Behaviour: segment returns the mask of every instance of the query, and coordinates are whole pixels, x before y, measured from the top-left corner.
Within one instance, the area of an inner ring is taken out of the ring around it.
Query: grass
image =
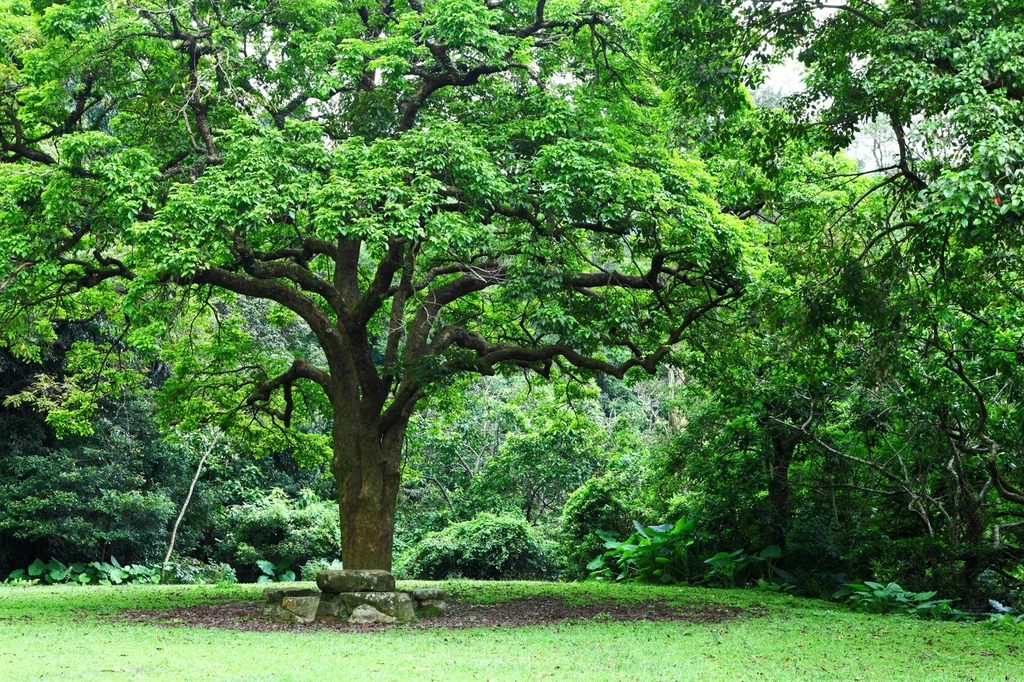
[[[521,680],[755,681],[822,680],[865,681],[1024,680],[1024,636],[967,625],[923,621],[906,617],[861,615],[827,603],[753,591],[599,584],[491,583],[460,581],[442,585],[461,599],[493,603],[528,595],[560,596],[569,601],[658,599],[676,603],[708,602],[767,608],[767,615],[748,616],[723,624],[587,622],[512,629],[406,630],[349,634],[335,632],[251,633],[115,623],[109,617],[126,608],[151,608],[259,599],[263,586],[0,587],[0,680],[191,680],[292,682],[310,680],[516,681]]]

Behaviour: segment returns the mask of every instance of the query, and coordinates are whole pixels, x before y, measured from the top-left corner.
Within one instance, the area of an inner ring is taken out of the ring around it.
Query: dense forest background
[[[398,521],[396,573],[406,577],[587,578],[587,564],[605,550],[598,530],[628,537],[636,519],[646,526],[694,518],[699,557],[744,548],[752,553],[774,544],[785,550],[777,566],[801,594],[827,597],[851,579],[895,581],[911,590],[938,589],[946,597],[1014,599],[1020,578],[1020,533],[1011,528],[998,534],[1008,508],[981,502],[967,519],[957,507],[957,481],[939,436],[916,405],[880,405],[877,392],[858,385],[823,386],[817,414],[811,396],[769,357],[740,369],[724,352],[749,355],[750,332],[732,332],[717,350],[695,365],[707,374],[687,374],[669,366],[656,376],[624,381],[561,376],[546,382],[518,373],[446,385],[415,417],[405,451]],[[341,556],[336,493],[326,465],[289,448],[252,453],[243,443],[216,442],[210,431],[167,435],[154,419],[154,395],[170,370],[159,364],[145,368],[152,383],[115,401],[103,400],[89,435],[58,437],[37,406],[8,403],[0,417],[5,444],[0,457],[0,574],[14,571],[41,557],[68,563],[99,561],[158,565],[167,547],[170,531],[203,453],[209,454],[178,532],[173,565],[180,580],[254,580],[262,574],[257,562],[269,561],[307,579]],[[102,319],[65,325],[46,362],[31,366],[5,353],[1,378],[7,395],[41,373],[60,378],[74,340],[105,335]],[[298,326],[274,328],[256,314],[251,321],[269,345],[302,342]],[[879,431],[880,418],[896,409],[911,411],[910,434]],[[967,471],[977,486],[985,486],[986,471],[979,465]],[[743,309],[737,326],[752,313]]]
[[[473,364],[494,349],[473,338],[431,373],[404,435],[394,549],[396,574],[410,578],[616,578],[597,557],[629,536],[649,539],[650,527],[685,528],[687,562],[655,569],[653,580],[750,584],[826,599],[851,581],[895,582],[979,609],[990,599],[1016,604],[1024,581],[1024,268],[1020,263],[1024,218],[1024,14],[991,2],[870,1],[837,8],[813,3],[659,1],[624,9],[615,3],[555,3],[564,16],[585,18],[556,38],[543,34],[545,4],[466,3],[464,16],[454,0],[440,4],[476,28],[435,26],[450,47],[461,40],[488,54],[492,14],[527,24],[541,48],[564,41],[538,73],[512,63],[508,76],[460,81],[424,134],[448,137],[415,149],[441,167],[461,152],[439,120],[467,118],[481,95],[516,102],[541,78],[596,100],[584,124],[556,106],[536,113],[538,130],[509,132],[509,147],[548,163],[543,140],[574,150],[543,184],[572,218],[609,192],[607,221],[578,228],[637,237],[609,268],[623,266],[649,235],[623,218],[661,200],[682,225],[711,221],[682,241],[715,244],[685,255],[704,270],[727,269],[729,286],[686,335],[673,336],[650,373],[638,366],[619,379],[560,352],[540,363],[527,353],[507,365]],[[246,403],[245,371],[265,378],[300,356],[324,364],[316,334],[285,306],[166,276],[189,296],[130,299],[131,313],[165,315],[163,322],[138,326],[119,308],[120,289],[61,310],[88,314],[66,317],[10,305],[0,320],[0,577],[41,560],[160,565],[197,471],[199,476],[175,537],[172,581],[308,577],[342,557],[337,494],[330,470],[331,427],[348,416],[299,388],[273,403],[269,390]],[[465,320],[483,319],[500,338],[566,338],[617,362],[649,351],[618,336],[615,316],[629,306],[574,283],[572,303],[540,305],[530,321],[515,308],[552,283],[509,277],[500,281],[515,291],[457,312]],[[33,253],[34,223],[73,203],[17,175],[49,142],[4,142],[6,197],[0,210],[11,253]],[[398,111],[359,100],[338,117],[333,135],[388,145]],[[88,24],[87,3],[70,2],[64,10],[10,2],[0,32],[9,39],[38,17]],[[659,312],[658,277],[676,277],[697,292],[715,282],[665,268],[662,252],[637,264],[632,286],[652,296],[645,309]],[[686,201],[650,194],[637,140],[646,135],[667,150],[659,173]],[[109,143],[88,138],[68,164],[67,182],[105,172]],[[16,258],[0,269],[0,292],[21,304],[44,290]],[[247,157],[241,144],[216,172],[237,183],[280,161],[265,150]],[[363,329],[369,363],[383,372],[392,343],[383,323]],[[253,149],[299,130],[283,125],[265,137],[224,118],[226,146],[254,135]],[[54,268],[76,283],[120,273],[70,260]],[[547,236],[525,257],[563,258],[561,235]],[[455,214],[477,187],[468,181],[465,193],[430,189]],[[608,259],[603,234],[581,239],[587,258]],[[781,93],[763,84],[768,73],[788,73],[799,85]],[[466,220],[468,250],[494,215]],[[392,39],[364,17],[367,46]],[[54,45],[77,30],[46,22]],[[587,153],[591,133],[616,152]],[[19,65],[21,48],[10,39],[7,61]],[[632,330],[645,342],[650,320],[640,319]],[[542,222],[508,208],[508,221]],[[222,410],[243,395],[229,421]],[[433,58],[451,61],[435,44]]]

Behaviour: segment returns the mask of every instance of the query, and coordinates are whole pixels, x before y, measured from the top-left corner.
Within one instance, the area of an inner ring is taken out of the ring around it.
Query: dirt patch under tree
[[[678,621],[694,623],[719,623],[730,620],[745,612],[742,608],[711,604],[696,604],[674,606],[659,602],[634,603],[608,602],[573,604],[552,597],[525,597],[501,603],[483,604],[448,600],[448,615],[441,618],[424,619],[410,624],[386,625],[355,625],[339,621],[320,621],[310,624],[283,623],[259,618],[260,605],[252,603],[233,603],[214,605],[195,605],[156,610],[126,610],[115,619],[124,622],[172,627],[197,627],[259,632],[330,630],[346,632],[369,632],[397,628],[424,629],[459,629],[483,627],[522,627],[578,620],[605,620],[611,622],[650,621]]]

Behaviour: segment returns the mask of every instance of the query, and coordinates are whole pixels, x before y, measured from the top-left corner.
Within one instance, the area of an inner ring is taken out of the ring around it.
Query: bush
[[[257,583],[294,582],[296,578],[295,572],[289,569],[292,563],[288,558],[277,564],[266,560],[258,560],[256,563],[262,574],[257,579]]]
[[[66,564],[104,562],[114,555],[131,564],[149,564],[161,560],[169,525],[177,511],[172,492],[180,482],[181,468],[177,453],[157,442],[148,424],[116,424],[104,419],[95,421],[96,435],[86,438],[71,438],[54,448],[45,428],[0,406],[0,507],[0,572],[24,567],[37,557],[52,557]],[[138,417],[135,404],[124,409],[132,417]]]
[[[761,576],[757,581],[758,588],[767,591],[781,591],[794,588],[793,584],[786,579],[793,579],[787,572],[778,570],[773,564],[783,555],[779,545],[771,545],[757,554],[751,555],[741,549],[730,552],[719,552],[704,561],[710,568],[704,579],[706,583],[729,587],[746,586],[759,571]]]
[[[284,563],[297,574],[298,568],[312,559],[335,559],[340,556],[340,530],[337,506],[320,500],[310,493],[292,501],[280,489],[275,489],[267,497],[245,504],[229,508],[226,519],[227,526],[220,557],[238,569],[240,579],[247,582],[255,581],[260,573],[256,562],[267,559],[277,566]]]
[[[441,531],[427,534],[400,562],[400,571],[403,576],[415,579],[440,580],[454,578],[491,580],[506,579],[539,579],[553,577],[555,571],[541,540],[535,535],[531,526],[523,519],[496,516],[489,514],[480,514],[472,520],[455,524]]]
[[[313,559],[302,566],[301,573],[301,579],[304,581],[315,581],[318,573],[322,571],[333,570],[342,570],[343,566],[342,562],[337,560]]]
[[[592,578],[599,580],[617,580],[664,583],[695,582],[703,578],[708,570],[708,565],[701,561],[697,544],[696,519],[681,519],[676,523],[650,527],[633,520],[636,531],[623,541],[618,541],[612,532],[600,531],[599,535],[605,540],[604,547],[606,551],[597,555],[587,566]]]
[[[701,582],[727,587],[745,586],[760,573],[760,578],[757,582],[759,589],[771,591],[785,591],[793,588],[793,576],[775,566],[782,553],[780,546],[772,545],[751,556],[741,549],[730,552],[721,551],[706,559],[701,559],[701,537],[697,530],[697,518],[689,517],[676,522],[657,526],[645,526],[635,519],[632,523],[636,531],[620,542],[613,533],[598,530],[598,535],[604,539],[603,551],[586,565],[592,579],[601,580],[632,581],[668,584]]]
[[[951,612],[950,604],[952,600],[942,599],[934,599],[937,593],[933,591],[917,593],[905,590],[895,582],[885,585],[868,581],[861,583],[849,583],[844,586],[848,602],[856,609],[873,613],[887,613],[898,612],[927,617],[941,617]],[[833,595],[840,597],[844,595],[842,590]]]
[[[33,580],[52,584],[69,583],[83,585],[93,584],[110,585],[133,583],[156,583],[159,579],[159,569],[142,565],[122,565],[112,556],[109,562],[91,562],[87,564],[76,562],[66,565],[56,559],[50,559],[47,563],[38,558],[26,569],[19,569],[10,574],[8,580],[17,581]]]
[[[173,558],[168,564],[165,576],[166,581],[173,584],[209,584],[238,583],[235,570],[229,564],[210,561],[205,562],[191,557],[178,556]]]
[[[862,551],[870,568],[873,579],[881,583],[896,583],[914,591],[940,590],[944,593],[963,596],[965,586],[959,584],[955,568],[961,558],[971,552],[964,544],[956,548],[940,537],[920,536],[894,539],[869,545]]]
[[[604,541],[596,531],[602,531],[624,536],[631,527],[629,515],[617,498],[614,480],[607,476],[591,478],[569,496],[563,511],[562,524],[559,540],[559,553],[565,576],[572,579],[581,579],[587,576],[587,564],[605,549]]]
[[[995,629],[1000,629],[1008,632],[1024,634],[1024,614],[1018,614],[1015,609],[1006,606],[994,600],[989,600],[989,604],[996,610],[996,614],[990,614],[987,620],[980,621],[982,626]]]

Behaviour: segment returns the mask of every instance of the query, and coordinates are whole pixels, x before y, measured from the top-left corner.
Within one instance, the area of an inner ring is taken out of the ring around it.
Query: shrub
[[[635,532],[620,542],[613,533],[597,531],[604,540],[604,551],[586,565],[592,579],[601,580],[652,582],[665,584],[702,582],[728,587],[744,586],[759,574],[758,587],[763,590],[781,591],[792,589],[793,576],[775,566],[782,553],[780,546],[772,545],[752,556],[741,549],[730,552],[723,551],[701,561],[701,537],[697,531],[697,519],[691,517],[678,520],[675,524],[646,526],[634,520]]]
[[[564,507],[559,542],[560,558],[566,577],[579,579],[587,576],[586,566],[594,557],[605,549],[604,541],[596,531],[603,531],[624,536],[630,527],[630,516],[616,497],[615,482],[610,476],[592,477],[570,495]]]
[[[342,562],[337,560],[313,559],[301,567],[301,579],[304,581],[315,581],[318,573],[322,571],[333,570],[342,570],[343,566]]]
[[[8,581],[12,584],[23,582],[55,584],[66,583],[85,585],[93,584],[110,585],[136,583],[158,583],[160,578],[160,568],[156,566],[134,565],[122,565],[112,556],[109,562],[70,563],[66,565],[55,559],[45,562],[38,558],[26,569],[19,569],[10,574]],[[165,572],[165,579],[171,584],[216,584],[237,582],[234,569],[225,563],[205,562],[189,557],[178,556],[168,563]]]
[[[785,581],[789,574],[776,568],[773,563],[783,555],[779,545],[771,545],[755,555],[747,554],[743,549],[730,552],[720,552],[703,561],[711,567],[705,577],[705,582],[726,587],[746,586],[750,581],[756,569],[762,575],[758,580],[758,589],[780,591],[786,588],[783,582],[775,580],[780,577]]]
[[[966,546],[956,548],[940,537],[924,536],[895,539],[888,539],[870,544],[864,541],[859,544],[865,548],[859,550],[864,554],[874,580],[880,583],[896,583],[910,590],[919,591],[935,589],[947,593],[963,592],[963,585],[959,585],[955,567],[960,553],[967,554],[969,550]]]
[[[895,582],[884,585],[866,580],[864,583],[847,583],[844,590],[838,591],[835,596],[839,597],[846,596],[848,601],[858,610],[879,613],[901,612],[926,617],[941,617],[947,615],[951,610],[950,604],[952,600],[934,599],[936,592],[932,591],[918,593],[905,590]]]
[[[491,580],[504,579],[540,579],[554,576],[553,566],[543,546],[530,525],[521,519],[482,514],[469,521],[455,524],[441,531],[427,534],[401,562],[401,572],[408,578],[438,580],[452,578],[461,578]]]
[[[336,505],[321,501],[310,495],[305,495],[296,500],[291,500],[278,488],[266,497],[253,502],[229,508],[226,519],[228,523],[220,557],[238,569],[241,579],[254,582],[261,573],[257,566],[258,561],[267,560],[277,565],[286,560],[288,564],[282,572],[292,568],[297,573],[298,567],[313,559],[331,559],[340,556],[340,537],[339,518]]]
[[[697,549],[696,519],[681,519],[675,523],[649,527],[633,520],[636,531],[623,541],[618,541],[612,533],[600,531],[606,551],[595,558],[586,566],[596,580],[616,580],[666,583],[695,582],[703,577],[709,567],[700,559]]]
[[[154,583],[159,581],[159,569],[141,565],[122,565],[112,556],[109,562],[73,563],[66,565],[55,559],[45,562],[38,558],[26,569],[19,569],[10,574],[8,579],[14,581],[33,580],[42,581],[48,584],[71,583],[80,585],[97,584],[105,585],[135,583]]]
[[[157,442],[146,424],[114,424],[104,419],[95,422],[96,435],[88,438],[70,438],[60,447],[51,447],[45,429],[0,408],[0,522],[0,571],[23,567],[39,556],[53,557],[66,564],[104,562],[113,554],[130,563],[152,564],[162,558],[161,547],[166,548],[167,529],[176,512],[172,491],[179,484],[180,464],[170,449]],[[135,418],[134,403],[124,410]]]
[[[1024,634],[1024,614],[1018,614],[1016,610],[1010,607],[1005,606],[999,602],[994,600],[989,600],[989,604],[996,610],[996,613],[989,615],[988,619],[980,621],[982,626],[995,629],[1000,629],[1010,632],[1018,632]]]
[[[296,578],[295,572],[288,569],[293,563],[291,559],[286,559],[276,564],[266,560],[258,560],[256,563],[262,574],[257,579],[257,583],[290,582],[294,582]]]
[[[169,562],[165,573],[167,582],[175,584],[211,584],[238,583],[235,570],[229,565],[221,562],[203,561],[191,557],[177,556]]]

